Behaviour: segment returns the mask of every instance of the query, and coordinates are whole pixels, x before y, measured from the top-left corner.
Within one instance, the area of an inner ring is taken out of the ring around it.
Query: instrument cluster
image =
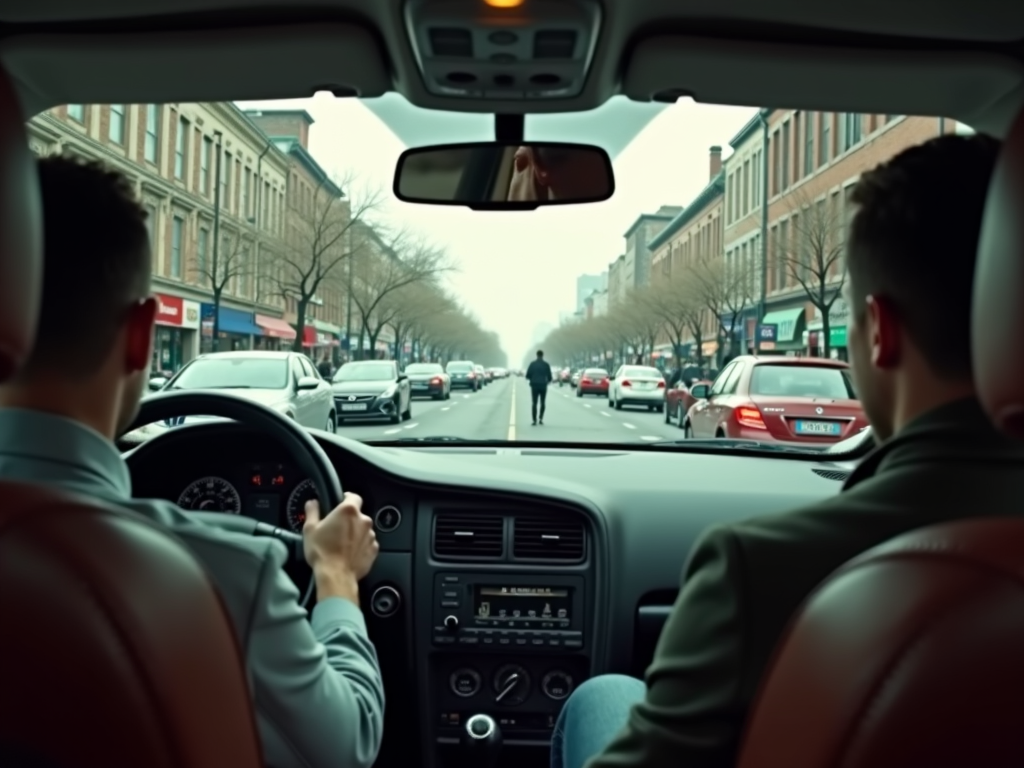
[[[243,465],[220,475],[208,475],[190,482],[179,494],[176,504],[185,510],[242,514],[268,524],[300,532],[305,521],[305,503],[318,497],[312,479],[299,477],[293,468],[281,463],[270,462]]]

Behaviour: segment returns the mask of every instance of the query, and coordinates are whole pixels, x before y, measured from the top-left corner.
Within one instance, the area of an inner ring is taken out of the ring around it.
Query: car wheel
[[[664,423],[666,424],[670,424],[670,413],[668,408],[663,408],[664,414]]]
[[[677,424],[678,428],[683,429],[688,429],[688,426],[686,422],[685,417],[684,409],[680,407],[677,412]]]
[[[389,416],[389,419],[392,424],[398,424],[402,419],[402,414],[399,409],[400,405],[397,401],[394,405],[394,410],[393,414]]]
[[[583,394],[582,391],[578,390],[577,389],[576,395],[577,397],[582,398]]]
[[[684,439],[693,439],[694,435],[691,427],[688,421],[683,425],[684,433]]]
[[[335,413],[331,412],[328,417],[326,426],[324,430],[330,433],[335,433],[337,428],[337,423]]]
[[[659,413],[661,412],[665,412],[666,410],[665,406],[666,405],[662,404],[661,405],[655,406],[655,408]],[[667,424],[668,422],[668,418],[666,414],[666,418],[665,420]]]
[[[619,411],[621,411],[623,407],[623,406],[622,402],[617,400],[614,404],[614,408]]]
[[[407,421],[411,420],[412,416],[411,411],[411,398],[406,409],[402,414],[402,420]]]

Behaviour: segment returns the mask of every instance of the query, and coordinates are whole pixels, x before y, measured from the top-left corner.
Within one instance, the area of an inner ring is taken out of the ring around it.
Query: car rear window
[[[468,372],[474,370],[474,365],[467,363],[450,363],[447,367],[447,372]]]
[[[626,367],[623,372],[624,376],[634,377],[655,378],[663,378],[661,371],[655,368],[643,367]]]
[[[846,369],[808,365],[756,365],[753,370],[750,386],[750,395],[839,399],[856,399],[851,380]]]
[[[609,374],[606,370],[602,369],[589,369],[584,371],[583,375],[589,377],[605,377]]]

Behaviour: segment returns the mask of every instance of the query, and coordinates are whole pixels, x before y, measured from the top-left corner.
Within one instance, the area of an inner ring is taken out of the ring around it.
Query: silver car
[[[336,414],[331,385],[322,379],[311,361],[304,355],[292,352],[258,351],[233,351],[212,353],[199,356],[187,364],[162,387],[160,391],[197,390],[214,390],[246,398],[263,404],[280,412],[305,427],[322,429],[333,433],[336,429]],[[172,419],[164,426],[176,426],[180,423],[207,420],[203,417],[189,417],[185,419]]]
[[[646,406],[649,410],[664,411],[666,384],[663,374],[656,368],[647,366],[623,365],[616,371],[609,384],[609,405],[619,410],[625,405]]]

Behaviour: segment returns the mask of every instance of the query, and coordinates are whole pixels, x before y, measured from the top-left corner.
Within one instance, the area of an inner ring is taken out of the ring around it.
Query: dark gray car
[[[336,372],[331,383],[335,402],[338,423],[359,420],[388,419],[393,423],[411,419],[411,392],[408,377],[399,373],[397,365],[394,361],[354,361],[345,364]]]

